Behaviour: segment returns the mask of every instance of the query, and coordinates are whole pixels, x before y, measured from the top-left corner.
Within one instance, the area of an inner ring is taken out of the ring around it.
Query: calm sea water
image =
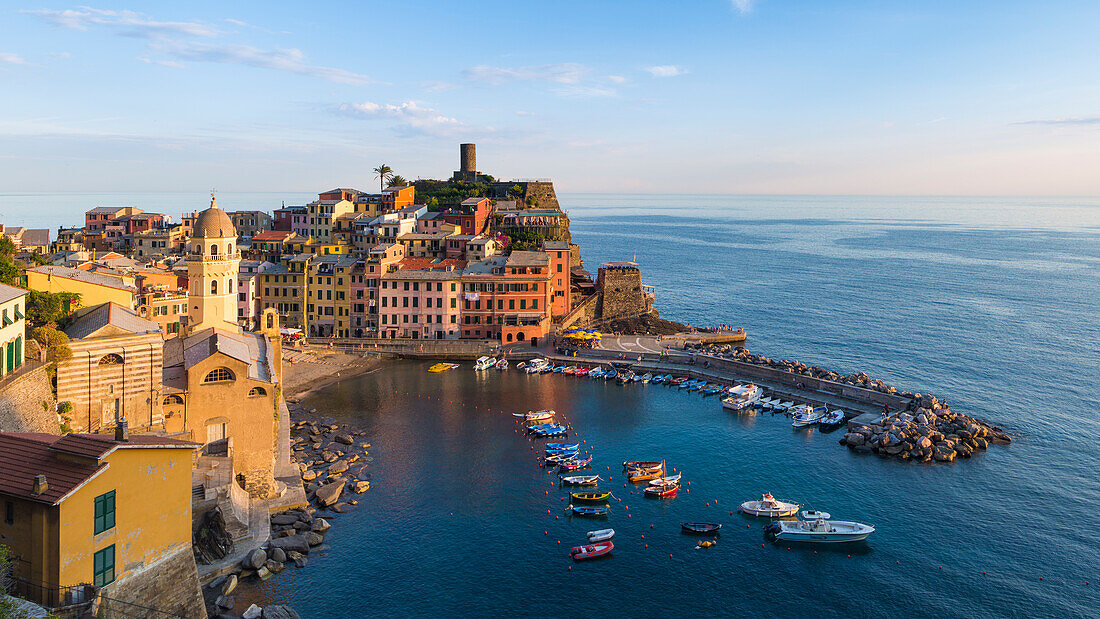
[[[1100,603],[1100,320],[1100,199],[562,195],[589,271],[604,261],[637,259],[665,317],[695,324],[731,323],[748,329],[750,350],[845,371],[865,371],[900,387],[939,394],[955,408],[1001,424],[1017,436],[1014,444],[953,465],[916,465],[855,456],[835,443],[839,435],[794,431],[783,417],[738,418],[722,411],[717,401],[657,386],[623,387],[559,376],[528,377],[512,371],[476,377],[467,368],[435,376],[422,364],[399,364],[329,389],[310,403],[365,428],[374,447],[374,480],[358,511],[337,517],[327,551],[261,585],[264,601],[289,601],[307,617],[468,614],[681,616],[694,613],[793,616],[1096,616]],[[567,415],[620,501],[606,524],[563,516],[564,492],[535,464],[533,448],[501,410],[553,408]],[[762,545],[761,522],[728,512],[766,490],[879,528],[866,544],[839,550]],[[54,225],[74,223],[90,205],[125,203],[175,213],[205,206],[204,195],[0,197],[0,211],[10,225]],[[663,459],[683,472],[692,490],[669,502],[646,500],[623,486],[618,464],[627,459]],[[585,531],[609,526],[618,530],[614,558],[570,567],[567,547],[581,542]],[[713,519],[727,523],[718,546],[696,551],[677,523]],[[266,208],[305,201],[306,195],[228,194],[218,199],[227,208]]]

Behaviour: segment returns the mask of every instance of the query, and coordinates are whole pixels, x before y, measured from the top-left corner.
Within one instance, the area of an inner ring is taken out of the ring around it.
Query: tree
[[[518,203],[522,203],[524,192],[523,187],[517,184],[514,184],[508,189],[507,193],[509,198]]]
[[[391,177],[393,173],[393,171],[391,167],[385,164],[382,164],[373,169],[377,178],[380,180],[380,191],[384,189],[384,185],[387,179]]]
[[[389,179],[387,183],[387,187],[399,187],[407,185],[408,181],[403,177],[399,175],[392,175]]]
[[[14,257],[16,250],[14,243],[8,236],[0,236],[0,282],[18,287],[20,278],[19,269],[15,264]]]
[[[57,329],[55,322],[34,328],[31,333],[31,337],[43,347],[47,352],[47,360],[53,363],[64,361],[72,357],[72,352],[69,346],[69,338],[65,333]]]
[[[26,320],[33,325],[46,325],[50,323],[62,323],[71,311],[80,305],[81,295],[76,293],[50,293],[39,291],[29,290],[26,305]]]

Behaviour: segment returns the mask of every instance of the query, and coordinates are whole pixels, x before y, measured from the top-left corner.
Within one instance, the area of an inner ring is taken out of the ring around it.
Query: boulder
[[[963,443],[959,443],[954,446],[955,451],[959,457],[969,458],[972,454],[971,448],[967,445]]]
[[[345,502],[341,502],[334,505],[329,509],[337,513],[346,513],[354,510],[355,502],[354,504]]]
[[[246,609],[242,615],[242,619],[260,619],[262,616],[262,608],[256,605],[257,604],[252,604]]]
[[[301,477],[303,481],[311,481],[317,478],[318,473],[311,469],[307,469],[301,473]]]
[[[329,530],[331,526],[324,518],[318,518],[313,521],[312,527],[312,531],[323,534]]]
[[[263,566],[267,559],[267,553],[261,548],[256,548],[247,554],[242,562],[243,566],[248,569],[258,569]]]
[[[271,517],[271,523],[274,525],[291,525],[299,520],[299,516],[294,513],[282,513],[280,514],[276,514]]]
[[[284,605],[271,605],[263,608],[262,619],[300,619],[300,615],[295,611],[289,607]]]
[[[304,557],[300,557],[293,560],[296,568],[300,568],[305,567],[308,563],[308,558]]]
[[[237,588],[238,584],[238,580],[237,576],[230,574],[225,580],[221,588],[221,595],[226,596],[233,592]]]
[[[266,562],[265,567],[270,573],[275,574],[281,572],[284,568],[283,563],[276,562],[270,559]]]
[[[893,455],[898,455],[904,451],[904,448],[902,444],[895,444],[887,446],[884,450],[886,454]]]
[[[977,448],[984,450],[988,448],[988,441],[983,438],[976,438],[972,440],[976,443]]]
[[[339,434],[334,437],[334,440],[337,442],[346,445],[352,445],[354,441],[353,436],[346,434]]]
[[[294,561],[305,557],[301,552],[299,552],[292,550],[287,550],[286,554],[289,560]]]
[[[328,450],[324,450],[321,454],[322,460],[327,463],[331,463],[337,460],[340,457],[335,453]]]
[[[990,442],[1001,445],[1006,445],[1010,444],[1012,440],[1010,436],[1001,432],[997,432],[991,435]]]
[[[864,435],[860,433],[849,433],[844,436],[845,445],[846,444],[849,446],[854,446],[863,445],[866,439]]]
[[[312,547],[318,546],[323,543],[324,539],[323,535],[319,533],[311,531],[305,534],[305,538],[309,546]]]
[[[319,504],[323,507],[326,507],[335,504],[339,499],[345,486],[344,482],[327,484],[318,488],[315,495]]]
[[[342,473],[347,471],[349,467],[347,461],[343,460],[337,460],[331,464],[328,468],[329,474],[337,474]]]
[[[269,579],[273,574],[266,566],[260,568],[256,571],[256,575],[261,581]]]
[[[233,596],[221,595],[216,598],[215,602],[215,606],[221,609],[229,610],[233,608],[235,604],[235,600]]]
[[[939,462],[950,462],[956,459],[955,450],[937,445],[934,450],[933,455],[934,459]]]
[[[922,449],[929,448],[932,446],[932,441],[926,436],[916,439],[915,447]]]
[[[370,481],[356,481],[352,488],[354,492],[360,494],[364,492],[370,488]]]
[[[270,556],[270,560],[274,561],[281,564],[287,562],[287,556],[285,551],[281,548],[276,547],[271,549]]]
[[[284,550],[288,556],[292,557],[291,551],[303,554],[309,554],[310,546],[306,538],[301,535],[290,535],[288,536],[269,540],[268,545],[271,548],[280,548]]]

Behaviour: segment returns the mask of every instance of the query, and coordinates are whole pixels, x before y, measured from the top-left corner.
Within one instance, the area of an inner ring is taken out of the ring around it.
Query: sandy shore
[[[364,374],[376,370],[382,362],[378,359],[325,350],[294,350],[284,352],[283,369],[283,386],[285,398],[300,398],[312,392],[344,379]]]

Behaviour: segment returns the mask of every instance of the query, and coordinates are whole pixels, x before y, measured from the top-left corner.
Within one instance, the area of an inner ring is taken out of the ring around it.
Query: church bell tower
[[[237,282],[241,257],[236,246],[237,235],[233,223],[227,214],[218,207],[212,193],[210,207],[200,213],[196,219],[191,239],[191,249],[186,259],[188,270],[188,331],[192,332],[211,327],[237,331]]]

